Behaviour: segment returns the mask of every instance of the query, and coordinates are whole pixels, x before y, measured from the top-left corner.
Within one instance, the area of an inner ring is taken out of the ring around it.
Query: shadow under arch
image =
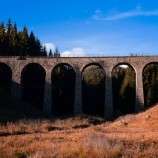
[[[35,63],[31,63],[27,65],[23,68],[23,69],[21,73],[21,77],[22,93],[23,100],[37,107],[42,109],[43,107],[44,97],[45,79],[46,74],[44,68],[39,64]]]
[[[145,65],[142,72],[143,82],[144,98],[144,104],[145,108],[148,108],[152,106],[157,103],[158,103],[158,62],[149,62],[149,63]]]
[[[52,96],[52,113],[56,115],[66,115],[73,114],[74,112],[74,108],[75,92],[75,88],[76,74],[75,70],[70,64],[64,63],[59,63],[61,64],[57,64],[53,69],[51,74]]]
[[[7,64],[0,62],[0,89],[4,90],[5,92],[10,93],[11,88],[12,76],[12,70],[11,69]]]
[[[82,105],[83,113],[93,115],[104,116],[105,95],[105,71],[101,65],[97,63],[90,63],[85,66],[82,71]]]
[[[133,113],[135,112],[136,100],[136,72],[134,68],[128,63],[124,63],[118,63],[117,66],[116,64],[112,70],[112,85],[113,103],[113,111],[114,117],[116,117],[127,114]]]

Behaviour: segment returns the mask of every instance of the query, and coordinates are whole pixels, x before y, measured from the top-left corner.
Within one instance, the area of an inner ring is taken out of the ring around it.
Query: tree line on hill
[[[112,73],[112,82],[113,102],[114,114],[116,117],[122,115],[135,112],[136,92],[136,76],[135,72],[133,68],[129,66],[126,68],[120,67],[122,66],[118,66],[116,67],[115,67]],[[83,99],[87,100],[86,105],[88,105],[86,111],[90,111],[91,108],[91,111],[95,105],[99,109],[94,108],[94,112],[91,112],[92,114],[97,112],[98,109],[98,113],[98,114],[102,114],[103,109],[100,107],[104,105],[104,85],[105,85],[104,81],[106,73],[100,67],[96,66],[97,67],[91,66],[91,68],[87,69],[83,74],[83,92]],[[143,72],[144,97],[145,108],[148,108],[158,103],[158,64],[154,63],[153,63],[146,66]],[[85,98],[89,98],[88,100]],[[96,105],[93,104],[98,104]]]
[[[31,31],[29,35],[28,30],[26,26],[25,25],[21,31],[18,30],[16,23],[12,24],[11,20],[9,19],[6,25],[2,21],[0,24],[0,56],[24,56],[22,57],[29,56],[47,56],[46,46],[42,46],[42,45],[39,39],[35,36],[33,31]],[[58,57],[61,55],[57,47],[55,51],[54,54],[50,48],[50,50],[48,54],[50,56]]]
[[[82,98],[83,112],[87,114],[94,115],[104,116],[104,112],[105,96],[105,73],[103,69],[100,66],[96,65],[91,65],[84,69],[84,70],[82,73]]]
[[[144,91],[145,104],[146,108],[147,108],[157,103],[158,103],[158,63],[154,63],[147,65],[145,69],[144,70],[143,75]]]
[[[136,92],[135,86],[135,73],[133,69],[129,66],[126,68],[120,67],[122,66],[118,66],[116,67],[115,67],[112,73],[112,86],[113,98],[114,114],[116,117],[122,115],[130,113],[134,113],[135,111]]]
[[[135,88],[136,86],[136,80],[135,71],[129,65],[128,68],[125,69],[118,67],[114,70],[112,75],[113,83],[113,95],[115,96],[114,101],[115,105],[117,106],[117,102],[115,103],[115,99],[120,101],[118,106],[120,105],[125,108],[128,113],[131,112],[127,110],[135,111],[135,109],[133,108],[135,104],[136,92]],[[151,63],[144,68],[143,73],[143,82],[144,100],[145,108],[148,108],[158,103],[158,63]]]

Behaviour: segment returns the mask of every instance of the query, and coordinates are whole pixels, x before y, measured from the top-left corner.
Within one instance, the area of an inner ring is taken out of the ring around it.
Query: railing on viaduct
[[[113,115],[113,111],[112,80],[111,75],[112,77],[112,70],[119,64],[127,64],[131,66],[135,71],[136,77],[136,99],[135,108],[136,112],[138,112],[144,109],[144,103],[143,82],[142,75],[144,67],[148,64],[158,62],[158,56],[133,56],[129,57],[73,57],[55,58],[41,57],[43,58],[37,57],[27,57],[26,59],[20,60],[16,57],[0,57],[0,63],[4,63],[9,66],[12,72],[12,82],[11,93],[17,97],[21,97],[22,93],[21,80],[21,74],[24,68],[28,65],[34,63],[41,65],[45,71],[46,76],[45,79],[44,101],[44,105],[43,107],[45,112],[50,113],[52,112],[52,107],[51,86],[51,74],[54,67],[61,63],[66,64],[72,66],[76,74],[75,89],[74,113],[77,114],[81,114],[82,112],[82,72],[88,65],[95,64],[100,65],[105,71],[106,76],[105,79],[105,99],[104,114],[105,118],[111,118]]]

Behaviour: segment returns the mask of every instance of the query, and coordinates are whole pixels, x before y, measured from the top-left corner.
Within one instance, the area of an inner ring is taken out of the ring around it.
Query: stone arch
[[[103,62],[100,62],[100,63],[97,61],[95,62],[85,63],[87,64],[82,65],[80,71],[81,69],[81,73],[88,67],[92,65],[95,65],[100,67],[105,71],[104,67],[103,66]]]
[[[144,98],[144,104],[145,108],[148,108],[152,106],[157,103],[158,103],[158,98],[157,100],[158,96],[158,62],[150,62],[146,64],[143,69],[142,74],[143,82]]]
[[[12,71],[10,67],[10,66],[7,65],[7,64],[0,62],[0,89],[3,89],[5,92],[10,93],[11,88],[12,76]]]
[[[76,74],[75,70],[70,64],[66,63],[59,63],[53,68],[51,74],[52,98],[52,113],[58,115],[62,115],[73,114],[74,112],[75,91],[75,89]]]
[[[136,72],[134,68],[129,63],[124,62],[120,63],[117,63],[113,68],[111,74],[112,72],[112,84],[113,102],[113,112],[115,117],[119,117],[118,116],[127,114],[136,112],[135,111],[136,99]]]
[[[97,63],[88,63],[82,70],[82,74],[81,72],[82,78],[82,107],[83,113],[93,115],[105,116],[104,115],[105,95],[105,71],[101,65]]]
[[[126,65],[132,68],[135,72],[136,74],[136,70],[134,65],[128,62],[120,62],[116,64],[115,64],[113,68],[112,67],[112,72],[117,66],[122,65]]]
[[[21,72],[21,78],[22,92],[22,96],[23,100],[37,107],[42,109],[43,107],[44,96],[45,80],[46,73],[44,69],[40,64],[34,63],[30,63],[26,65],[25,66]]]

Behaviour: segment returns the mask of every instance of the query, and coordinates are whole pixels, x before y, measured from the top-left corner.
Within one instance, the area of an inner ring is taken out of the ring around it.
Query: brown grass
[[[5,125],[1,124],[0,127],[0,158],[56,158],[117,158],[121,157],[136,158],[154,158],[158,157],[158,106],[156,106],[145,112],[135,115],[129,115],[119,118],[113,122],[102,122],[101,118],[80,117],[82,116],[68,118],[63,120],[59,119],[51,120],[20,120],[16,122],[9,122]]]

